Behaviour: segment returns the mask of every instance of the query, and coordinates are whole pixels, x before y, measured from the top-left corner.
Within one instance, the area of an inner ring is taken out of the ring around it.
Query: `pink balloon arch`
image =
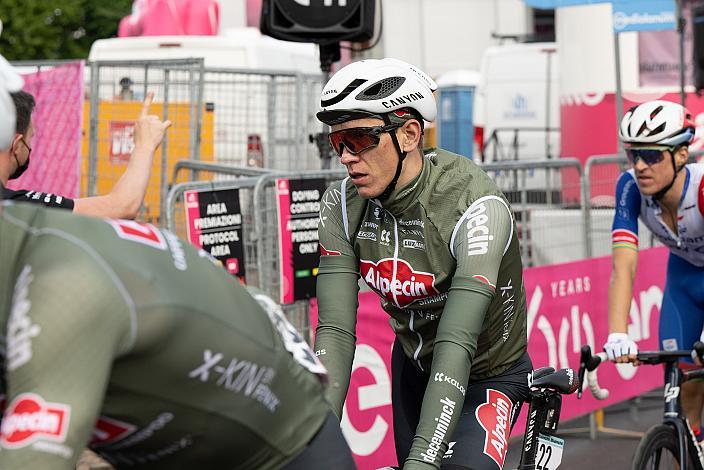
[[[132,9],[132,14],[123,18],[120,22],[118,33],[118,37],[141,36],[184,35],[217,35],[219,22],[219,3],[215,0],[135,0]]]

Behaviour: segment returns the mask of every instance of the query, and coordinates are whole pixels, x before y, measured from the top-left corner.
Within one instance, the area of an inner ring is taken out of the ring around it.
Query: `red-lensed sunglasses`
[[[390,124],[385,126],[365,127],[360,127],[344,129],[330,133],[329,138],[330,144],[340,157],[343,152],[343,145],[352,154],[356,155],[366,150],[379,145],[381,134],[389,132],[401,127],[401,124]]]

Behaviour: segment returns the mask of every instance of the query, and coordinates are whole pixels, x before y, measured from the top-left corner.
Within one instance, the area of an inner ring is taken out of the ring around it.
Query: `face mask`
[[[24,172],[28,169],[30,161],[29,156],[23,165],[19,165],[19,160],[18,162],[16,155],[15,158],[16,162],[17,161],[18,165],[17,169],[15,171],[9,178],[11,180],[19,178]]]
[[[31,151],[31,149],[22,138],[21,140],[28,150],[27,158],[24,164],[20,165],[19,161],[17,158],[16,154],[13,153],[13,157],[14,157],[17,163],[17,168],[13,174],[8,178],[11,180],[19,178],[29,167]]]

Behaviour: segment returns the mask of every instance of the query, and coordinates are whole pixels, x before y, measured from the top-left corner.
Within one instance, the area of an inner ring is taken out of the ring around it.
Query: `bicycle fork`
[[[531,397],[528,413],[528,422],[524,437],[521,457],[518,470],[535,470],[536,466],[536,456],[538,449],[538,441],[540,434],[549,435],[553,435],[556,433],[561,409],[562,397],[559,393],[552,393],[548,394],[541,394]]]

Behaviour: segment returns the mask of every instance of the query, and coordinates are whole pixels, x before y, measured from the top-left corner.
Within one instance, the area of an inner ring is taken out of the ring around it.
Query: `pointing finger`
[[[154,97],[154,93],[152,92],[148,92],[143,104],[140,114],[140,118],[146,117],[148,114],[150,105],[151,105]]]

